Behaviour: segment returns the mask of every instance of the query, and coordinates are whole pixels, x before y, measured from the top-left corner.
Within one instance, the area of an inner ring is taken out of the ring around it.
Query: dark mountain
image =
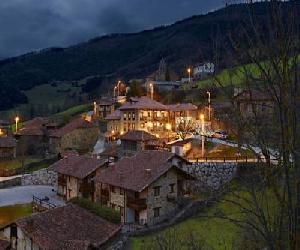
[[[234,34],[238,37],[239,27],[249,22],[249,10],[245,4],[230,6],[205,15],[195,16],[165,27],[160,27],[150,30],[132,34],[114,34],[93,39],[85,43],[66,48],[52,48],[37,52],[30,53],[25,55],[0,61],[0,110],[6,109],[26,101],[26,96],[21,92],[35,86],[53,81],[76,80],[96,75],[101,79],[106,79],[105,85],[118,78],[126,79],[144,77],[156,70],[160,60],[163,56],[171,69],[179,74],[183,74],[187,66],[195,63],[214,59],[216,41],[220,44],[224,45],[228,44],[228,34]],[[268,3],[257,3],[255,6],[256,12],[263,23],[266,13],[266,7]],[[223,67],[230,59],[224,49],[219,55],[219,68]],[[84,88],[86,90],[96,87],[94,82],[93,86]],[[230,46],[228,45],[226,51],[230,51]],[[289,4],[284,3],[283,8]]]

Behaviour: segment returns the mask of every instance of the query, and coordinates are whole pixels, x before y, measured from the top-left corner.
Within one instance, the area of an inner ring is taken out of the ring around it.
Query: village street
[[[52,186],[17,186],[19,187],[14,187],[0,190],[0,207],[5,206],[19,204],[23,204],[32,202],[33,196],[36,196],[40,198],[44,198],[45,196],[49,197],[49,202],[58,206],[64,205],[63,201],[57,197],[55,190],[54,192]]]

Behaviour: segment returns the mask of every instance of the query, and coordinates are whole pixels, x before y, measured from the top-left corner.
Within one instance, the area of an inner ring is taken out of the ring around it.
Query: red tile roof
[[[18,130],[16,134],[22,136],[43,136],[45,133],[45,125],[50,122],[49,121],[48,118],[41,117],[37,117],[32,120],[25,122],[24,126],[20,129]]]
[[[124,134],[125,135],[120,136],[120,140],[138,141],[143,141],[156,140],[157,138],[153,135],[149,133],[142,130],[131,130]]]
[[[179,103],[181,104],[177,104],[167,105],[170,110],[171,111],[175,112],[182,111],[194,111],[198,110],[198,107],[197,106],[192,104],[193,103]]]
[[[121,111],[118,109],[115,110],[115,111],[105,117],[106,120],[120,120],[121,118]]]
[[[51,132],[50,135],[50,136],[55,137],[61,137],[77,129],[82,128],[90,128],[94,126],[93,123],[90,122],[80,117],[73,120],[64,126]]]
[[[65,175],[72,176],[79,179],[83,179],[101,167],[105,165],[107,161],[103,159],[101,160],[87,156],[81,156],[73,154],[71,154],[51,165],[48,169]]]
[[[13,137],[9,136],[0,136],[0,148],[12,148],[16,147],[16,141]]]
[[[97,182],[104,183],[115,186],[138,192],[142,191],[148,186],[173,167],[177,169],[185,174],[188,174],[180,169],[172,165],[172,157],[178,157],[174,154],[167,151],[147,150],[139,152],[134,156],[129,158],[123,158],[119,161],[113,166],[106,169],[98,176],[95,179]]]
[[[16,222],[17,226],[22,229],[29,238],[43,250],[59,250],[63,249],[74,250],[85,250],[93,248],[99,248],[120,231],[121,227],[120,225],[113,224],[91,213],[84,209],[70,203],[69,205],[61,207],[41,213],[38,213],[25,218],[21,219]]]
[[[168,107],[165,105],[161,103],[151,99],[150,98],[146,96],[143,96],[139,98],[131,98],[131,101],[126,103],[119,108],[121,110],[133,110],[137,109],[154,110],[168,110]]]

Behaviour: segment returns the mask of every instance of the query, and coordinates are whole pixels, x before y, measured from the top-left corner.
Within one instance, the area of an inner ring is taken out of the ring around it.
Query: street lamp
[[[207,92],[208,96],[208,104],[209,118],[209,122],[211,119],[211,94],[208,90]]]
[[[189,82],[191,82],[191,68],[188,68],[187,70],[189,77]]]
[[[152,100],[153,100],[154,88],[153,84],[151,82],[149,86],[150,86],[150,95]]]
[[[17,133],[18,128],[18,124],[20,119],[17,115],[15,118],[16,131]]]
[[[202,144],[201,149],[201,154],[203,158],[204,156],[204,117],[205,119],[204,114],[200,114],[201,126],[201,142],[202,140],[201,146]]]

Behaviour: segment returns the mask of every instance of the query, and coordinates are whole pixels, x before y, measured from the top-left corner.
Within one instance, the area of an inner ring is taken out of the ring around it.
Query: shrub
[[[79,206],[102,218],[107,220],[113,223],[119,224],[121,220],[119,212],[111,208],[104,206],[100,206],[102,205],[93,202],[87,199],[81,198],[74,198],[69,201],[70,202]]]

